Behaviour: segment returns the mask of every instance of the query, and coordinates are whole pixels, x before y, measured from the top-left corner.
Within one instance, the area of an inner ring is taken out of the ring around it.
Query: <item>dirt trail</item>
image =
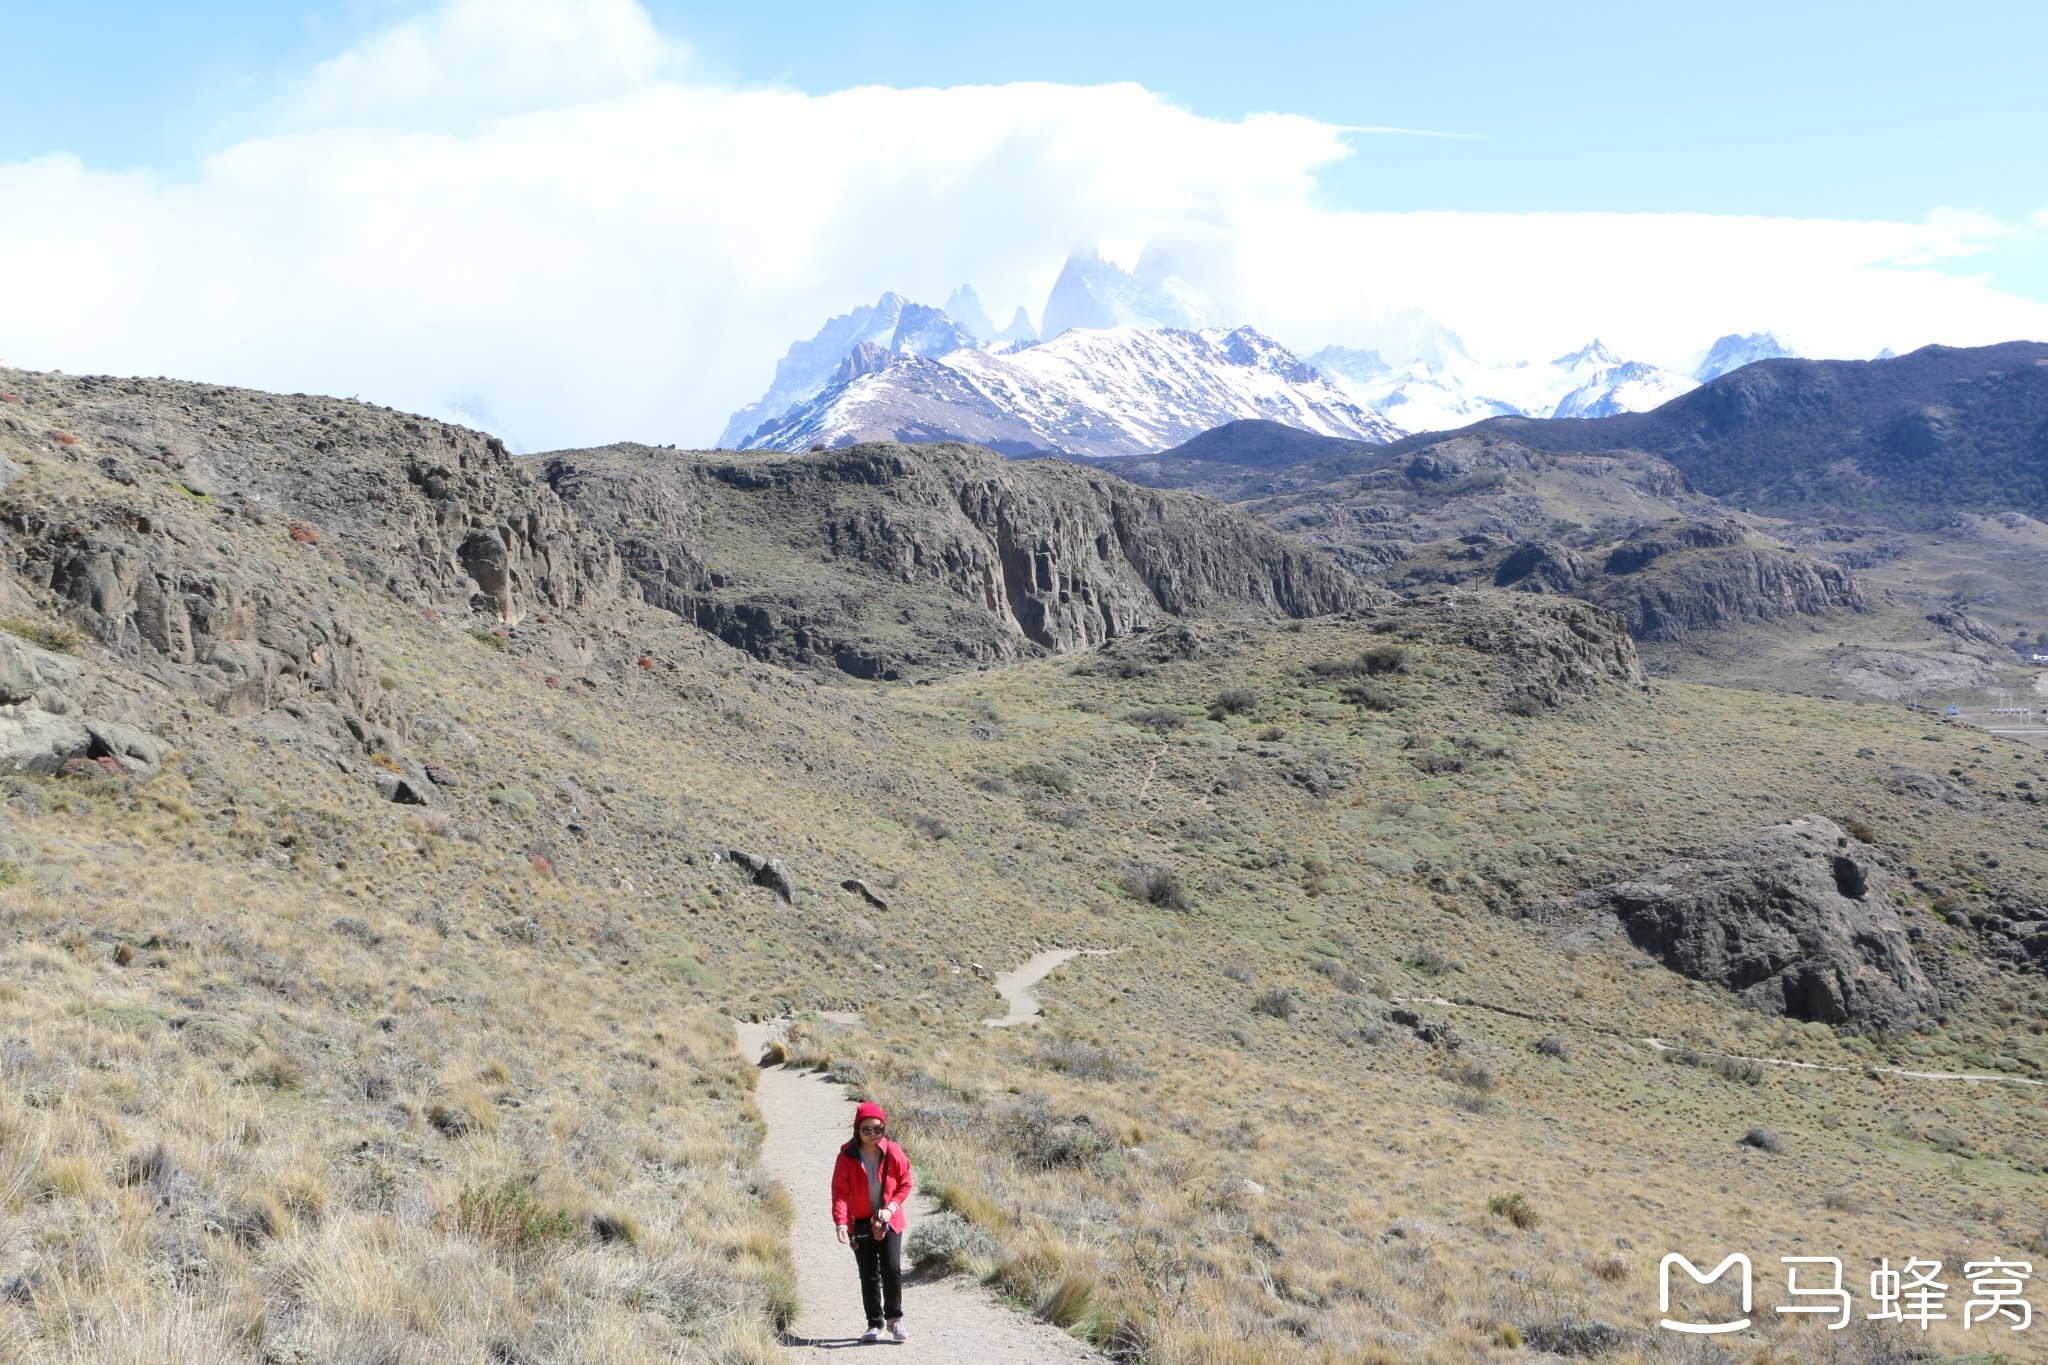
[[[842,1088],[815,1074],[779,1066],[760,1070],[758,1101],[767,1129],[761,1160],[765,1174],[785,1184],[798,1210],[791,1241],[797,1268],[800,1309],[785,1346],[791,1361],[817,1361],[842,1348],[915,1351],[920,1358],[964,1365],[1032,1365],[1103,1361],[1102,1357],[1054,1327],[997,1303],[986,1290],[959,1277],[928,1281],[906,1280],[904,1322],[911,1334],[908,1344],[863,1348],[858,1341],[865,1320],[852,1252],[838,1244],[830,1222],[830,1176],[835,1153],[850,1135],[854,1105],[844,1097]],[[737,1027],[740,1049],[750,1060],[758,1059],[782,1025],[741,1023]],[[910,1211],[910,1227],[933,1211],[929,1200],[919,1192]]]
[[[1008,1008],[1005,1017],[984,1021],[993,1027],[1010,1027],[1030,1023],[1041,1015],[1042,1011],[1034,988],[1057,968],[1078,955],[1111,955],[1124,949],[1055,949],[1039,953],[1014,970],[998,974],[994,981],[995,988],[1007,1003]]]

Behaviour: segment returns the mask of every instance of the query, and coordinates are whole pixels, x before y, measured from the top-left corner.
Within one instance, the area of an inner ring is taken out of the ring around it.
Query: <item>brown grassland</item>
[[[1840,1255],[1859,1290],[1878,1257],[1964,1259],[2048,1254],[2048,1009],[2042,979],[1991,962],[1978,929],[2000,897],[2048,895],[2048,824],[2022,793],[2048,787],[2048,756],[1899,710],[1682,683],[1609,687],[1535,715],[1503,706],[1517,653],[1472,646],[1462,622],[1521,609],[1493,593],[1290,625],[1168,626],[1099,650],[910,686],[823,681],[760,665],[637,603],[591,625],[653,664],[552,686],[537,625],[498,641],[330,575],[330,551],[225,517],[214,530],[265,572],[327,578],[414,727],[416,749],[460,774],[430,809],[388,805],[367,785],[271,740],[262,717],[218,715],[141,681],[175,750],[156,779],[11,776],[0,783],[0,1361],[771,1361],[794,1291],[784,1240],[825,1226],[753,1171],[760,1128],[729,1017],[797,1014],[796,1052],[888,1106],[915,1161],[958,1218],[946,1260],[1123,1359],[1163,1363],[1507,1360],[1547,1351],[1617,1360],[1894,1361],[1911,1346],[2048,1359],[2041,1334],[1960,1327],[1961,1292],[1933,1331],[1824,1330],[1775,1315],[1779,1255]],[[1568,941],[1512,913],[1539,897],[1629,875],[1811,812],[1876,843],[1952,1006],[1936,1028],[1887,1039],[1765,1017],[1612,941]],[[1658,1258],[1741,1250],[1758,1261],[1758,1328],[1727,1349],[1655,1331]],[[984,978],[1049,945],[1125,949],[1069,963],[1041,988],[1047,1017],[1029,1029],[987,1030],[1001,1004]],[[16,502],[107,497],[91,467],[29,438],[5,437]],[[1975,807],[1926,801],[1883,783],[1888,761],[1968,779]],[[1314,668],[1377,647],[1402,657],[1368,694]],[[786,904],[729,854],[782,858],[796,889]],[[90,669],[125,678],[125,661],[86,637],[73,647]],[[23,627],[64,628],[50,604],[21,593]],[[2008,1076],[1976,1084],[1906,1078],[1881,1067]]]

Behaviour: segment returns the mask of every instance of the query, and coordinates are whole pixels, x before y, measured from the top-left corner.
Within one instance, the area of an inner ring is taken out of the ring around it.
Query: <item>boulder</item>
[[[760,857],[736,848],[728,849],[729,859],[749,872],[755,884],[771,890],[787,903],[794,904],[794,886],[781,860]]]
[[[15,705],[32,702],[44,710],[62,713],[71,709],[67,691],[81,680],[85,668],[77,659],[40,648],[11,634],[0,633],[0,704]]]
[[[0,707],[0,766],[10,771],[52,774],[62,771],[68,760],[87,757],[93,739],[83,723],[71,717],[57,715],[30,707],[9,705]]]
[[[1709,857],[1668,863],[1642,879],[1596,888],[1528,910],[1529,917],[1554,921],[1610,914],[1635,945],[1685,976],[1723,986],[1763,1013],[1817,1021],[1858,1031],[1907,1029],[1941,1009],[1940,997],[1914,956],[1876,852],[1819,815],[1764,829]]]

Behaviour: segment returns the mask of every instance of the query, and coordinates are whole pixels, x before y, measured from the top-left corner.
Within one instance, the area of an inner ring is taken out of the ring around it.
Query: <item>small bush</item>
[[[999,774],[983,774],[973,778],[973,785],[980,790],[997,795],[1006,795],[1011,791],[1011,785],[1008,779]]]
[[[508,1177],[495,1184],[464,1185],[453,1207],[442,1211],[443,1225],[481,1241],[514,1250],[539,1249],[575,1236],[579,1223],[566,1209],[542,1204],[520,1180]]]
[[[1382,684],[1370,682],[1354,682],[1344,686],[1340,693],[1343,700],[1370,711],[1388,713],[1400,709],[1404,703],[1398,694]]]
[[[1075,788],[1073,776],[1066,768],[1056,763],[1027,762],[1016,766],[1011,770],[1011,778],[1021,785],[1040,787],[1047,791],[1062,794],[1071,794]]]
[[[1131,1068],[1115,1050],[1070,1038],[1053,1041],[1040,1055],[1040,1063],[1055,1071],[1085,1079],[1113,1080],[1130,1073]]]
[[[490,630],[477,629],[470,632],[471,638],[488,648],[501,652],[506,652],[508,648],[506,640],[502,635]]]
[[[1538,697],[1528,694],[1523,694],[1512,698],[1506,702],[1504,708],[1509,714],[1526,718],[1534,718],[1543,714],[1547,709],[1546,704]]]
[[[1487,1201],[1487,1210],[1490,1215],[1504,1219],[1517,1228],[1525,1230],[1535,1227],[1540,1220],[1537,1212],[1523,1193],[1491,1196]]]
[[[1542,1037],[1535,1045],[1535,1051],[1540,1055],[1561,1060],[1569,1060],[1571,1055],[1568,1044],[1560,1037],[1553,1034]]]
[[[1781,1141],[1771,1130],[1761,1127],[1753,1127],[1747,1131],[1740,1140],[1740,1144],[1773,1154],[1779,1153],[1783,1150]]]
[[[1291,1019],[1295,1010],[1295,1001],[1290,991],[1284,988],[1275,988],[1262,993],[1252,1000],[1250,1008],[1255,1013],[1281,1020]]]
[[[77,637],[71,630],[25,618],[15,617],[0,620],[0,628],[44,650],[55,653],[69,653],[76,647]]]
[[[1277,742],[1285,738],[1286,733],[1285,729],[1277,725],[1269,725],[1261,729],[1257,734],[1257,739],[1262,742],[1270,743]]]
[[[1181,878],[1173,869],[1157,866],[1145,866],[1128,871],[1123,880],[1124,889],[1136,899],[1158,907],[1185,911],[1191,908],[1191,902]]]
[[[1230,715],[1238,715],[1246,713],[1254,709],[1258,702],[1257,693],[1247,688],[1234,688],[1224,690],[1215,698],[1214,708]]]
[[[920,1221],[907,1238],[905,1250],[913,1266],[919,1271],[945,1273],[975,1273],[996,1259],[1000,1249],[996,1239],[988,1230],[954,1212],[940,1212]]]
[[[1852,816],[1843,819],[1840,823],[1842,828],[1859,842],[1872,845],[1879,843],[1877,830],[1867,822],[1857,817]]]
[[[1181,729],[1186,723],[1186,716],[1174,707],[1156,707],[1136,710],[1127,713],[1125,719],[1132,725],[1153,730],[1163,735]]]
[[[1242,963],[1232,963],[1225,966],[1222,971],[1226,978],[1244,985],[1250,985],[1254,979],[1250,968]]]
[[[641,1244],[643,1229],[638,1219],[632,1213],[622,1210],[612,1210],[593,1214],[590,1225],[592,1234],[600,1243],[620,1243],[636,1248]]]
[[[1491,1069],[1483,1063],[1475,1061],[1466,1064],[1456,1075],[1457,1082],[1468,1089],[1478,1092],[1490,1092],[1497,1087],[1497,1078]]]
[[[1022,1098],[997,1111],[991,1122],[996,1134],[1024,1164],[1043,1170],[1087,1165],[1110,1150],[1113,1144],[1107,1134],[1100,1132],[1086,1115],[1063,1117],[1054,1114],[1042,1098]]]
[[[948,823],[937,816],[920,813],[913,818],[913,826],[919,834],[934,841],[943,840],[951,836],[952,832]]]
[[[1317,676],[1329,678],[1403,674],[1409,672],[1409,658],[1405,647],[1387,644],[1369,647],[1356,656],[1347,659],[1323,660],[1312,664],[1310,671]]]

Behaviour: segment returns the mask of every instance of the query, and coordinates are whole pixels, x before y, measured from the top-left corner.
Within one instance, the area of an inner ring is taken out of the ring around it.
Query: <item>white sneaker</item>
[[[899,1343],[905,1342],[909,1339],[909,1334],[906,1328],[899,1319],[889,1325],[889,1331],[895,1341]]]
[[[866,1330],[860,1339],[863,1344],[878,1344],[882,1338],[881,1329],[871,1327]]]

